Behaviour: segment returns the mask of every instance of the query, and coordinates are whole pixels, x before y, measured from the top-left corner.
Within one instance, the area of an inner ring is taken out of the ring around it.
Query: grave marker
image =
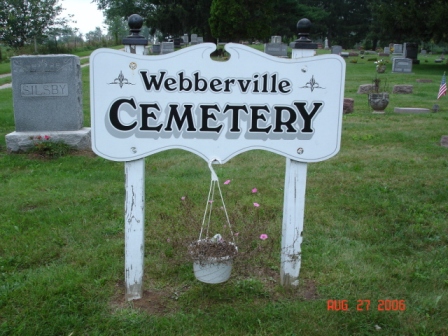
[[[403,46],[404,51],[404,55],[402,55],[406,58],[411,59],[413,64],[419,64],[420,62],[418,59],[418,44],[416,43],[412,43],[406,42],[408,43],[404,43],[404,48]]]
[[[270,43],[274,44],[278,44],[282,43],[282,41],[281,36],[271,36],[271,41]]]
[[[266,43],[264,46],[264,52],[270,55],[280,57],[287,57],[287,45],[282,43]]]
[[[11,63],[13,98],[15,126],[16,131],[7,135],[6,140],[8,150],[13,152],[29,149],[34,142],[30,139],[34,136],[45,135],[49,136],[55,140],[56,134],[58,140],[66,143],[78,149],[85,149],[90,147],[90,129],[83,128],[82,88],[80,62],[79,57],[71,55],[40,55],[36,56],[20,56],[12,57]]]
[[[198,38],[197,34],[191,34],[191,40],[190,44],[193,45],[194,45],[198,44],[198,40],[197,40]]]
[[[392,61],[392,72],[395,73],[412,73],[412,59],[402,58],[395,57]]]
[[[162,42],[161,45],[161,50],[160,54],[166,54],[174,52],[175,50],[174,42]]]
[[[331,47],[331,54],[341,55],[342,49],[342,47],[338,45],[335,45]]]
[[[401,44],[394,44],[394,49],[393,53],[394,55],[398,54],[402,55],[400,54],[403,54],[403,45]]]

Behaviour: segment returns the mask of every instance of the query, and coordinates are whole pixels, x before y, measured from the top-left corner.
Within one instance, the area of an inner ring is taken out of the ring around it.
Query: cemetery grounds
[[[186,257],[186,246],[198,237],[211,175],[205,161],[190,153],[174,149],[146,158],[146,222],[144,298],[133,302],[124,302],[124,163],[108,161],[89,152],[75,152],[51,159],[35,153],[9,155],[6,151],[5,135],[15,130],[11,88],[0,91],[0,335],[373,335],[448,335],[448,149],[440,146],[441,136],[448,135],[448,95],[436,100],[441,78],[448,65],[433,63],[436,56],[420,57],[421,64],[413,66],[413,74],[392,74],[390,63],[385,74],[377,75],[388,83],[390,93],[395,84],[413,84],[413,95],[392,94],[385,115],[372,114],[365,95],[356,94],[359,85],[372,83],[376,73],[372,55],[347,58],[345,97],[355,99],[355,112],[344,116],[341,151],[333,159],[309,165],[308,170],[300,282],[297,288],[284,288],[279,285],[280,248],[285,162],[284,157],[261,151],[247,152],[216,168],[240,252],[228,282],[218,285],[202,284],[194,278],[191,261]],[[83,97],[86,128],[90,126],[88,66],[83,71]],[[440,106],[439,112],[424,114],[396,114],[393,107],[422,107],[431,109],[435,103]],[[330,300],[338,300],[340,311],[329,310]],[[419,83],[416,79],[431,79],[432,83]],[[269,238],[260,240],[262,233]]]

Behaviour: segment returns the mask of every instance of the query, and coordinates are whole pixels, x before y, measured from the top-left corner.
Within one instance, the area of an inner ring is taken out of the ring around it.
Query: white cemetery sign
[[[92,146],[95,153],[104,158],[115,161],[131,161],[173,148],[185,149],[202,157],[207,161],[215,159],[222,163],[247,150],[264,149],[301,162],[317,162],[333,157],[340,149],[341,121],[344,87],[345,62],[339,57],[332,55],[300,60],[283,60],[238,44],[227,44],[226,49],[231,55],[229,62],[214,62],[209,56],[215,49],[215,44],[202,44],[167,55],[148,57],[106,49],[96,50],[91,57]]]
[[[300,266],[300,250],[306,177],[306,163],[323,161],[337,154],[340,147],[345,74],[345,61],[338,55],[327,55],[298,59],[285,59],[274,57],[240,44],[226,44],[225,49],[231,56],[227,62],[215,62],[209,56],[216,48],[214,44],[206,43],[180,50],[170,54],[150,57],[107,49],[100,49],[91,54],[90,60],[92,147],[96,154],[109,160],[126,162],[126,233],[137,231],[138,240],[126,244],[126,260],[134,257],[140,261],[134,263],[126,261],[126,277],[127,299],[141,298],[143,267],[144,186],[144,157],[173,148],[188,150],[209,162],[216,161],[223,163],[248,150],[260,149],[277,153],[287,158],[284,213],[282,236],[282,283],[296,285]]]

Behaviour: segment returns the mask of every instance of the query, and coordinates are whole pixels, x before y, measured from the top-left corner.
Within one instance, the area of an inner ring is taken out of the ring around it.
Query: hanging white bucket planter
[[[225,282],[229,279],[231,273],[233,262],[233,258],[237,255],[238,250],[234,243],[229,243],[222,240],[219,241],[215,239],[218,235],[221,239],[221,235],[217,234],[213,239],[202,239],[190,245],[189,252],[193,260],[193,268],[195,276],[198,280],[205,283],[214,284]]]
[[[193,261],[193,268],[195,276],[201,282],[212,284],[216,284],[224,282],[229,279],[232,270],[233,258],[238,254],[238,249],[234,241],[234,237],[227,212],[217,176],[212,167],[212,162],[208,162],[212,174],[211,183],[200,233],[198,240],[189,246],[189,253]],[[223,209],[226,217],[226,223],[231,235],[232,242],[225,241],[220,234],[216,234],[212,238],[208,238],[215,186],[218,185],[219,194],[223,205]],[[205,238],[201,238],[204,232]]]
[[[193,262],[193,267],[195,276],[199,281],[210,284],[216,284],[224,282],[228,280],[231,274],[233,259],[229,259],[225,261],[221,261],[218,263],[211,261],[208,263]]]

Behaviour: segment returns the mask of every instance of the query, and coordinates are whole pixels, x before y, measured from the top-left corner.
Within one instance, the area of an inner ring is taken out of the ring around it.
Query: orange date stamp
[[[377,302],[372,305],[371,300],[357,300],[356,309],[358,311],[368,311],[376,308],[377,311],[406,311],[406,304],[405,300],[393,300],[387,299],[385,300],[377,300]],[[349,304],[348,300],[327,300],[327,311],[349,311]]]

